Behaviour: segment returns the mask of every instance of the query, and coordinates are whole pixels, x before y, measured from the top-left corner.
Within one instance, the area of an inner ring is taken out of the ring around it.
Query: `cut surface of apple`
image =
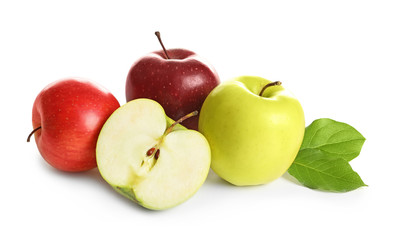
[[[125,104],[113,113],[103,126],[98,139],[96,152],[99,171],[104,179],[118,192],[132,200],[147,208],[156,210],[165,209],[178,205],[188,199],[198,190],[205,180],[209,171],[211,155],[209,145],[204,136],[195,130],[188,130],[179,124],[173,125],[174,121],[167,117],[161,105],[153,100],[145,99],[136,99]]]

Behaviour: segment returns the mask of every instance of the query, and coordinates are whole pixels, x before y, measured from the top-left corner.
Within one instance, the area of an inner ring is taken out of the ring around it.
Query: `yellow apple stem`
[[[36,128],[29,134],[29,135],[27,139],[27,142],[30,142],[30,139],[33,134],[40,129],[41,129],[41,126],[40,126]]]
[[[158,31],[156,31],[155,34],[157,37],[162,47],[164,52],[167,59],[171,59],[170,58],[166,50],[166,48],[165,48],[163,43],[161,39],[160,32]]]
[[[265,85],[262,89],[259,95],[259,96],[263,96],[262,95],[267,88],[270,87],[274,86],[278,86],[282,84],[280,81],[274,81],[276,82],[272,82]]]

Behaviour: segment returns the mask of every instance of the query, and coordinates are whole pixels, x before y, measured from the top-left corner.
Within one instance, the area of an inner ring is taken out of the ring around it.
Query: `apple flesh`
[[[302,143],[305,127],[303,108],[295,97],[281,86],[277,86],[264,78],[249,76],[243,76],[223,83],[217,87],[209,94],[202,107],[199,122],[199,130],[208,139],[212,152],[212,159],[211,168],[221,177],[232,184],[242,186],[263,184],[273,181],[285,173],[294,160]],[[264,86],[268,86],[263,91]]]
[[[103,126],[98,139],[96,152],[97,156],[98,168],[103,178],[118,192],[128,198],[149,209],[158,210],[166,209],[177,205],[187,200],[197,191],[206,179],[210,166],[210,150],[209,145],[203,135],[196,131],[187,129],[179,125],[173,125],[174,121],[167,117],[161,105],[150,99],[138,99],[129,102],[114,112]]]
[[[164,108],[167,115],[173,119],[178,119],[195,110],[199,111],[205,99],[212,89],[217,86],[220,82],[218,75],[214,68],[205,60],[193,52],[185,49],[173,49],[165,50],[163,51],[156,51],[141,58],[132,65],[128,74],[126,82],[126,100],[128,101],[139,98],[148,98],[157,101]],[[181,124],[188,128],[198,130],[198,116],[196,116],[186,120]]]
[[[72,172],[77,172],[89,170],[97,166],[95,154],[96,143],[100,130],[107,119],[120,105],[114,96],[104,88],[85,79],[62,79],[47,86],[38,94],[33,105],[32,116],[32,121],[36,143],[41,156],[51,165],[57,169]]]

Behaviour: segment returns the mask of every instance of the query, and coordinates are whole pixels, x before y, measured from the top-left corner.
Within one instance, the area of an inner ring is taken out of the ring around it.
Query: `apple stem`
[[[182,117],[176,121],[167,129],[166,130],[164,134],[164,136],[168,134],[172,131],[175,126],[176,125],[191,117],[198,115],[198,111],[197,110],[195,111],[190,113]]]
[[[171,59],[170,58],[166,50],[166,48],[165,48],[163,43],[161,39],[160,32],[158,31],[156,31],[155,34],[157,37],[162,47],[164,52],[167,59]]]
[[[41,126],[40,126],[36,128],[29,134],[29,135],[27,139],[27,142],[30,142],[30,139],[33,134],[40,129],[41,129]]]
[[[260,92],[259,96],[263,96],[262,95],[267,88],[270,87],[274,86],[278,86],[282,84],[280,81],[274,81],[276,82],[272,82],[265,85]]]
[[[198,111],[194,111],[182,117],[176,121],[168,128],[166,130],[163,136],[158,144],[151,148],[146,152],[146,156],[149,157],[153,155],[154,153],[154,159],[157,160],[158,160],[160,154],[160,150],[159,147],[163,140],[163,137],[170,133],[176,125],[191,117],[198,115]],[[142,167],[144,163],[144,159],[141,164]]]

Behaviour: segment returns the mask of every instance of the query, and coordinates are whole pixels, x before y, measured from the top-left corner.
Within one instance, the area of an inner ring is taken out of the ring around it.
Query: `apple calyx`
[[[146,163],[144,162],[149,162],[151,166],[150,165],[150,169],[152,168],[158,159],[160,154],[160,147],[163,141],[164,137],[170,133],[176,125],[191,117],[198,115],[198,111],[197,110],[195,111],[190,113],[182,117],[176,121],[170,126],[166,129],[162,137],[161,137],[156,145],[148,150],[146,153],[146,157],[150,158],[150,159],[143,159],[141,166],[142,166]],[[155,162],[153,161],[149,161],[151,158],[153,155],[154,153],[154,158]]]
[[[278,86],[282,84],[280,81],[274,81],[276,82],[272,82],[265,85],[262,89],[259,94],[259,96],[263,96],[262,95],[267,88],[270,87],[274,86]]]
[[[41,129],[41,126],[40,126],[36,128],[28,135],[27,142],[30,142],[30,139],[33,134],[40,129]]]
[[[160,32],[158,31],[156,31],[155,34],[157,37],[160,43],[166,57],[166,59],[170,59],[170,58],[166,50],[166,48],[165,48],[163,43],[161,39]]]

